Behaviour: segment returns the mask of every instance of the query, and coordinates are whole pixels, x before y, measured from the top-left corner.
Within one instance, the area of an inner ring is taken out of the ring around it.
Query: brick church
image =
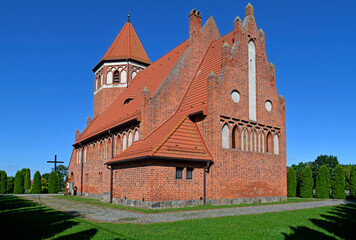
[[[93,119],[88,116],[86,128],[80,133],[77,129],[69,168],[69,180],[70,190],[77,189],[77,193],[87,196],[101,198],[107,201],[133,206],[155,208],[153,207],[188,206],[208,203],[215,204],[231,204],[256,201],[278,201],[286,199],[286,142],[285,99],[277,93],[275,78],[275,66],[267,60],[265,48],[265,33],[257,28],[252,7],[249,3],[245,10],[245,16],[242,21],[238,16],[233,22],[232,31],[222,37],[212,16],[202,25],[202,14],[194,9],[189,14],[189,38],[152,64],[130,21],[125,24],[101,60],[93,69],[94,75],[94,96]]]

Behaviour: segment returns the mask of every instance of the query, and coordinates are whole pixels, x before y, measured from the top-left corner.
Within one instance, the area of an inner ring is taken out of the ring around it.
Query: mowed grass
[[[306,198],[308,199],[302,198],[288,198],[287,201],[272,202],[264,203],[244,203],[233,205],[209,205],[211,204],[188,207],[175,208],[155,209],[150,209],[134,207],[126,206],[118,204],[112,204],[95,199],[79,196],[52,196],[54,197],[73,201],[77,201],[85,203],[99,206],[112,208],[120,210],[133,211],[133,212],[150,213],[172,212],[181,211],[186,211],[199,210],[210,209],[231,208],[235,207],[258,206],[263,205],[282,204],[293,203],[313,201],[320,201],[324,199]]]
[[[14,196],[0,196],[0,228],[2,235],[2,239],[166,239],[281,239],[354,239],[356,222],[356,204],[343,205],[332,207],[325,207],[310,209],[281,212],[229,217],[183,221],[179,222],[153,224],[143,225],[135,224],[101,223],[86,220],[57,211]]]

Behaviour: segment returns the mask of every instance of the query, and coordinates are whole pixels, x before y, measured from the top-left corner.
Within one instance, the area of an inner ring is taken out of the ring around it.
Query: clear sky
[[[9,175],[14,175],[16,171],[24,167],[31,168],[32,176],[37,169],[42,173],[49,172],[52,166],[45,161],[54,159],[54,154],[68,166],[77,127],[81,131],[85,128],[87,115],[92,115],[94,79],[94,75],[91,70],[100,60],[127,20],[127,10],[131,10],[131,21],[151,61],[154,61],[188,38],[188,14],[193,7],[201,11],[204,23],[209,17],[213,16],[222,35],[232,31],[235,16],[244,17],[244,9],[249,1],[182,1],[88,1],[35,1],[13,1],[0,1],[0,67],[1,73],[0,114],[0,169],[6,170]],[[313,161],[319,154],[329,154],[336,155],[342,164],[356,163],[356,128],[353,122],[356,118],[356,20],[354,14],[356,10],[356,1],[349,0],[337,1],[302,0],[296,1],[252,1],[258,27],[263,29],[266,35],[266,49],[268,58],[276,67],[276,82],[279,93],[286,98],[287,135],[287,165],[300,162]]]

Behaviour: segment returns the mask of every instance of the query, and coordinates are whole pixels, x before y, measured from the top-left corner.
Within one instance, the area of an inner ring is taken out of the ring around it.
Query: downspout
[[[113,193],[113,170],[111,165],[110,169],[108,164],[107,167],[110,171],[110,198],[109,202],[112,203]],[[111,153],[111,158],[115,157],[114,156],[114,140],[113,135],[110,131],[109,129],[108,132],[110,135],[112,140]]]
[[[80,142],[79,144],[81,147],[81,197],[83,194],[83,148],[84,148]]]
[[[206,205],[206,173],[210,173],[209,172],[211,166],[211,162],[209,161],[208,161],[206,166],[204,168],[203,183],[203,204]]]

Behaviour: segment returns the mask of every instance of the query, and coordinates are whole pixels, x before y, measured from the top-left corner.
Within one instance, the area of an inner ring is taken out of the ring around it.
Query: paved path
[[[350,203],[356,201],[338,200],[330,200],[284,204],[266,205],[260,206],[240,207],[220,209],[202,210],[176,212],[147,214],[120,210],[93,205],[80,202],[76,202],[53,197],[45,195],[28,195],[22,197],[42,204],[57,210],[62,211],[85,218],[105,222],[115,222],[136,223],[145,224],[149,223],[168,222],[180,221],[190,219],[214,218],[217,217],[232,216],[264,213],[313,208],[327,206],[332,206]]]

